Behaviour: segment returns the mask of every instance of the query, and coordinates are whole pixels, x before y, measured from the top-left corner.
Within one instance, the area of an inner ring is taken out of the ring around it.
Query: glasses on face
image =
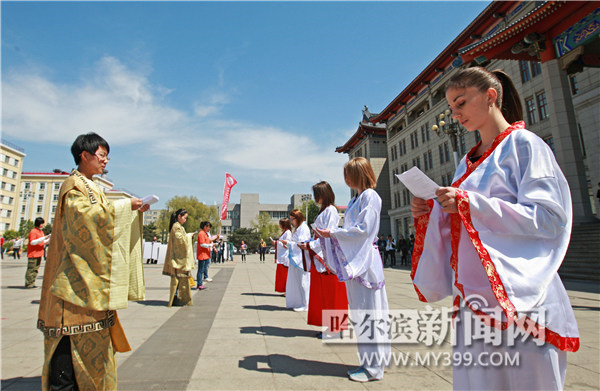
[[[106,154],[102,153],[98,154],[99,153],[95,153],[94,155],[101,160],[111,161],[110,160],[111,158]]]

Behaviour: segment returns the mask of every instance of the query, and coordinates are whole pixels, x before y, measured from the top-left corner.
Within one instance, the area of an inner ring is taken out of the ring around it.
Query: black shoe
[[[315,337],[319,339],[322,339],[322,332],[318,332]]]

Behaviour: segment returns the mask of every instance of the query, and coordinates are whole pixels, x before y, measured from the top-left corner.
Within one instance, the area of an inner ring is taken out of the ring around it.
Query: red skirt
[[[323,295],[322,277],[324,277],[324,275],[316,271],[314,264],[312,262],[310,273],[310,287],[308,308],[307,321],[308,325],[322,326]]]
[[[286,286],[288,270],[288,267],[285,266],[281,264],[277,264],[276,270],[275,289],[276,292],[285,293],[286,291]]]
[[[325,274],[327,275],[322,275],[321,282],[323,293],[323,310],[335,310],[337,320],[325,319],[327,320],[321,322],[329,328],[329,332],[338,332],[342,329],[348,329],[348,301],[346,289],[346,285],[344,282],[340,282],[337,276],[333,274]]]

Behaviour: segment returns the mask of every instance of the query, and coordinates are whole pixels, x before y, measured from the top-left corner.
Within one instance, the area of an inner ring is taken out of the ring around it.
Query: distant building
[[[34,220],[38,217],[42,217],[48,223],[53,223],[59,196],[60,188],[65,179],[71,174],[57,169],[52,172],[25,172],[21,174],[20,187],[20,200],[18,213],[19,217],[19,224],[23,220]],[[135,197],[129,191],[116,189],[115,190],[113,182],[104,175],[93,177],[94,182],[99,186],[109,200],[115,200]]]
[[[143,214],[143,224],[145,225],[152,224],[156,224],[161,215],[165,210],[163,209],[151,209],[149,210]]]
[[[22,169],[24,157],[26,156],[24,149],[3,139],[0,145],[1,150],[0,157],[1,182],[0,189],[0,235],[9,230],[18,230],[19,226],[19,222],[17,216],[17,210],[19,202],[19,185]]]
[[[304,202],[312,199],[311,194],[293,194],[288,204],[261,204],[259,201],[259,193],[247,193],[240,196],[240,203],[229,203],[227,213],[227,219],[222,221],[222,233],[225,235],[229,234],[240,228],[252,228],[252,222],[257,220],[257,217],[263,212],[268,214],[273,222],[278,223],[281,218],[288,218],[290,211],[297,207],[300,207]]]

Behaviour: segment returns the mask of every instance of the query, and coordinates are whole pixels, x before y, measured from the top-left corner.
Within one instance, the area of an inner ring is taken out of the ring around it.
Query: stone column
[[[542,63],[542,72],[548,104],[549,119],[556,152],[556,158],[569,184],[571,192],[573,207],[573,217],[575,223],[593,220],[589,197],[585,168],[583,162],[583,155],[567,73],[560,68],[558,58]]]

